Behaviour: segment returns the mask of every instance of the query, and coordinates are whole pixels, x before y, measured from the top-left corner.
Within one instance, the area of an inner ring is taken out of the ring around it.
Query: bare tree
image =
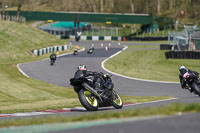
[[[174,4],[174,0],[169,0],[169,9],[171,10],[173,8]]]
[[[112,9],[114,8],[114,0],[109,0],[111,10]]]
[[[104,1],[103,0],[99,0],[100,2],[100,12],[103,12],[104,10]]]
[[[161,13],[161,0],[157,0],[157,14],[160,15]]]
[[[19,21],[20,17],[21,10],[22,4],[20,3],[18,3],[17,12],[17,21]]]
[[[129,0],[131,8],[131,13],[135,13],[134,1],[133,0]]]

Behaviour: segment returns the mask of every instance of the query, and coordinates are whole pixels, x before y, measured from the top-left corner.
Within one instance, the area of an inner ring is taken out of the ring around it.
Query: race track
[[[124,44],[119,45],[118,47],[117,43],[112,43],[111,47],[109,47],[108,51],[105,51],[105,49],[106,48],[101,48],[101,42],[94,42],[95,46],[95,50],[93,54],[87,54],[87,52],[86,51],[80,52],[75,56],[71,54],[62,56],[63,57],[59,57],[54,66],[50,66],[49,64],[49,60],[44,60],[33,62],[21,64],[20,67],[27,75],[33,78],[52,83],[57,85],[71,87],[69,88],[73,87],[69,85],[69,81],[74,75],[74,73],[77,69],[78,65],[83,64],[85,64],[89,70],[105,72],[102,68],[101,65],[102,61],[121,50],[122,50]],[[115,89],[121,94],[135,96],[158,96],[165,95],[174,97],[179,98],[186,98],[191,97],[195,98],[196,96],[192,94],[188,93],[189,92],[181,89],[180,90],[180,85],[175,83],[163,83],[149,82],[129,79],[118,76],[113,75],[112,79],[113,79],[115,85]],[[92,45],[91,42],[80,42],[79,45],[84,47],[87,49]],[[104,43],[104,47],[107,46],[109,42],[102,42]],[[138,45],[136,44],[130,43],[126,43],[126,45]]]
[[[75,56],[71,54],[64,55],[58,58],[54,66],[50,66],[48,59],[32,62],[21,64],[19,66],[22,71],[26,73],[29,77],[52,83],[58,85],[72,88],[69,84],[69,79],[73,77],[74,73],[77,69],[78,65],[85,64],[89,70],[105,72],[105,70],[101,68],[101,63],[107,58],[116,53],[124,48],[124,45],[139,45],[135,43],[123,43],[119,46],[116,42],[111,42],[111,46],[110,48],[108,45],[110,42],[99,42],[84,41],[77,44],[86,48],[86,51],[94,42],[95,48],[94,54],[89,54],[85,51],[80,52]],[[115,88],[120,94],[134,96],[161,96],[165,95],[174,97],[174,99],[167,101],[162,101],[154,103],[143,104],[131,106],[124,107],[124,109],[129,108],[139,108],[149,106],[158,106],[169,103],[180,102],[185,103],[200,102],[200,98],[196,95],[190,93],[186,90],[181,89],[179,84],[175,83],[166,83],[150,82],[125,78],[119,76],[113,75],[112,79],[114,80]],[[144,127],[147,126],[151,127],[152,126],[156,126],[156,124],[153,124],[148,121],[140,121],[136,123],[130,123],[121,125],[119,126],[127,127],[127,129],[123,127],[122,132],[131,132],[132,124],[137,129],[136,132],[140,131],[138,128],[137,125],[145,124],[142,126],[138,126],[142,129],[141,131],[148,132]],[[82,132],[91,132],[87,130],[95,131],[100,132],[102,128],[112,133],[113,132],[121,131],[120,129],[116,128],[116,130],[110,131],[110,129],[115,128],[115,124],[111,126],[105,126],[97,128],[87,128]],[[187,121],[179,125],[180,127],[191,123],[186,120],[191,119],[198,121],[200,120],[194,118],[197,118],[193,116],[191,117],[185,117],[177,118],[177,122]],[[166,119],[168,122],[164,123],[166,127],[168,126],[170,127],[170,121],[172,121],[174,120],[174,116]],[[87,112],[74,112],[66,113],[66,115],[77,115],[86,113]],[[181,130],[175,129],[175,133],[185,131]],[[109,47],[107,52],[105,50],[105,45]],[[101,43],[104,43],[104,48],[101,47]],[[155,128],[161,131],[162,125],[161,123],[161,128]],[[151,130],[150,133],[156,132],[155,130]],[[75,130],[69,132],[79,132]],[[159,122],[156,118],[156,122],[159,124]],[[165,128],[166,132],[170,131]],[[72,44],[76,44],[76,42],[72,42]],[[200,129],[200,128],[195,126],[195,130],[196,128]],[[143,45],[149,45],[148,43]],[[197,113],[196,116],[200,116]],[[159,120],[165,120],[165,118]],[[154,122],[155,120],[150,120]],[[59,131],[61,133],[64,131]]]

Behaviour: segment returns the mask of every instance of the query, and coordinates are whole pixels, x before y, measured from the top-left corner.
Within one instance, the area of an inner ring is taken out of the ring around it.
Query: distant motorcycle
[[[113,90],[114,86],[113,81],[112,83],[111,76],[109,75],[103,75],[105,74],[101,73],[101,81],[102,85],[100,89],[94,89],[93,86],[93,77],[83,77],[83,74],[81,73],[77,73],[76,71],[74,78],[70,79],[70,83],[73,87],[75,92],[78,94],[79,100],[83,107],[84,107],[89,111],[97,111],[99,107],[102,107],[113,106],[117,109],[121,109],[123,107],[123,103],[122,100],[117,92]]]
[[[50,64],[52,67],[55,62],[57,57],[55,53],[52,53],[50,56]]]
[[[52,67],[55,62],[55,60],[50,60],[50,64]]]
[[[73,54],[73,55],[77,55],[78,54],[78,50],[79,49],[75,48]]]
[[[186,82],[186,88],[190,90],[190,92],[194,92],[196,94],[200,96],[200,81],[199,76],[193,73],[190,73],[188,72],[184,74],[183,77]]]
[[[92,54],[94,50],[94,46],[92,45],[93,46],[89,48],[87,52],[88,54]]]
[[[75,39],[77,43],[80,39],[80,36],[78,35],[77,36],[76,34]]]
[[[75,39],[77,43],[79,41],[81,36],[81,32],[79,31],[77,31],[75,35]]]
[[[93,49],[91,47],[87,52],[88,54],[92,54],[93,53]]]

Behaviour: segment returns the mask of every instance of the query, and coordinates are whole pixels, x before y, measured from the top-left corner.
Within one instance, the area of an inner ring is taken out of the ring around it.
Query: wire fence
[[[26,18],[25,17],[21,17],[20,15],[20,17],[7,15],[5,14],[0,14],[0,20],[8,21],[12,21],[16,22],[25,23],[26,22]]]
[[[64,38],[71,35],[75,35],[77,31],[85,32],[83,31],[87,30],[89,30],[92,28],[90,27],[92,26],[88,25],[78,28],[74,28],[72,27],[64,28],[53,27],[49,26],[53,24],[51,24],[46,24],[41,26],[38,28],[44,31],[49,33],[50,34],[57,36],[64,37]]]
[[[49,33],[50,34],[63,37],[64,39],[66,36],[75,35],[77,31],[81,32],[81,35],[84,36],[112,36],[117,37],[119,34],[118,28],[104,27],[93,27],[90,25],[86,25],[82,27],[78,28],[71,27],[69,28],[60,28],[52,27],[48,26],[51,24],[46,24],[48,25],[43,25],[39,27],[42,30]]]
[[[116,27],[93,27],[89,29],[86,29],[83,33],[82,31],[82,35],[89,36],[118,36],[119,32],[119,31],[118,27],[114,28]]]
[[[181,51],[199,51],[200,49],[200,28],[197,28],[197,26],[184,26],[184,31],[182,32],[169,32],[168,35],[168,43],[173,45],[172,50]]]

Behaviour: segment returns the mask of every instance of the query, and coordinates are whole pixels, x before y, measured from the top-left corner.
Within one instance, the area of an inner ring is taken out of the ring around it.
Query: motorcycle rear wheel
[[[97,111],[99,106],[98,100],[95,96],[94,97],[92,93],[86,90],[82,89],[81,89],[78,94],[79,98],[79,100],[84,108],[85,108],[89,111]]]
[[[193,88],[196,94],[200,96],[200,89],[194,81],[192,84],[192,88]]]
[[[117,109],[121,109],[123,106],[123,102],[121,98],[117,92],[113,91],[113,107],[115,107]]]

